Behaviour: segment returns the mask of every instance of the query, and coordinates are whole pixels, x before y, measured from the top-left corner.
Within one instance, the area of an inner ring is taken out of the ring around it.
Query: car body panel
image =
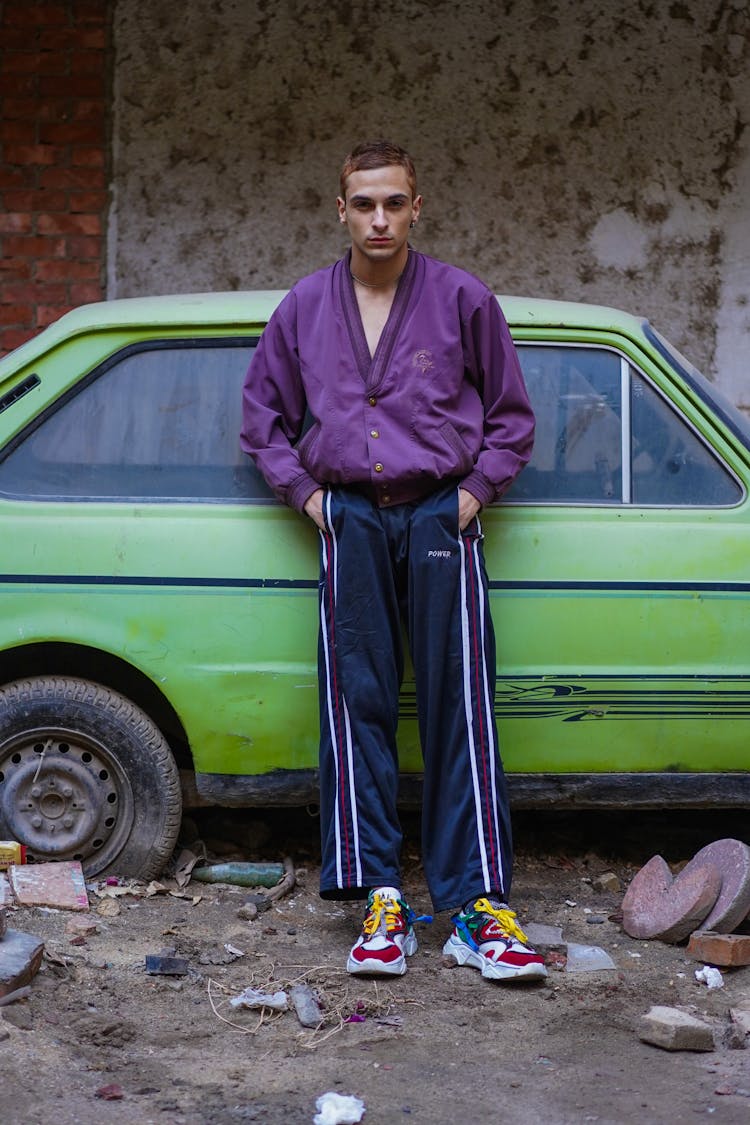
[[[747,771],[750,727],[750,506],[750,452],[651,344],[638,318],[597,306],[500,298],[517,343],[606,348],[633,366],[680,411],[687,425],[713,449],[740,488],[734,505],[669,507],[594,503],[502,503],[481,514],[498,648],[497,712],[505,769],[511,774],[554,774]],[[168,701],[183,727],[196,773],[241,778],[282,770],[314,770],[317,764],[317,532],[309,523],[277,503],[27,500],[0,495],[0,652],[12,668],[14,653],[51,642],[110,655],[140,671]],[[256,337],[282,293],[130,299],[77,309],[0,363],[0,397],[33,373],[41,382],[0,413],[0,450],[12,445],[33,417],[50,409],[109,358],[138,342]],[[421,771],[413,676],[408,665],[402,692],[399,738],[401,769],[407,774]]]

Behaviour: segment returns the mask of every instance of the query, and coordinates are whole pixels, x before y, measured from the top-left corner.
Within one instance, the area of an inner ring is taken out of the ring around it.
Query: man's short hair
[[[346,199],[346,183],[349,176],[353,172],[391,166],[402,166],[406,173],[413,199],[417,196],[416,171],[412,157],[400,146],[387,140],[379,139],[361,142],[346,157],[340,173],[340,184],[341,198]]]

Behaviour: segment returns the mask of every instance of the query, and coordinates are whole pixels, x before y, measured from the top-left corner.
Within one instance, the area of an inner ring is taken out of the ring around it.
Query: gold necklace
[[[373,283],[367,282],[359,278],[350,270],[350,277],[356,282],[365,287],[374,288],[384,287],[393,284],[397,284],[402,275],[400,274],[394,279],[378,283]]]

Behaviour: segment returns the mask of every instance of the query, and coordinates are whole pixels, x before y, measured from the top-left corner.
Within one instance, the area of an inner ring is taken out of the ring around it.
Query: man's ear
[[[418,221],[421,211],[423,200],[422,195],[417,195],[412,204],[412,221],[416,223]]]
[[[337,197],[336,204],[340,222],[344,225],[346,222],[346,204],[344,199],[340,197]]]

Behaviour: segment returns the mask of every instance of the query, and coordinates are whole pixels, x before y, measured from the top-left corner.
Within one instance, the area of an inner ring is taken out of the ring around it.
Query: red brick
[[[37,92],[39,80],[36,74],[20,76],[14,74],[8,75],[0,74],[0,95],[8,94],[15,97],[21,96],[25,94],[33,94]]]
[[[47,4],[38,2],[19,3],[7,3],[3,5],[2,21],[4,26],[11,27],[35,27],[65,25],[68,21],[67,5],[61,4]]]
[[[691,935],[687,949],[688,956],[706,963],[717,966],[737,966],[750,965],[750,935],[730,934],[723,934],[707,930],[698,930]]]
[[[2,191],[2,208],[8,212],[11,210],[37,210],[34,206],[34,197],[36,193],[33,188],[11,188],[10,191]]]
[[[37,262],[36,275],[37,279],[47,281],[57,281],[88,280],[99,277],[99,264],[94,261],[76,261],[54,259]]]
[[[70,73],[74,75],[78,74],[101,75],[105,74],[105,57],[103,52],[99,51],[87,51],[79,50],[72,53],[70,57]]]
[[[35,145],[39,139],[38,134],[38,127],[35,120],[5,120],[0,125],[0,139],[5,145],[10,144]]]
[[[44,144],[102,144],[104,139],[102,126],[98,123],[84,122],[44,122],[39,127],[39,140]]]
[[[74,234],[95,235],[101,233],[101,218],[97,215],[76,215],[59,213],[40,215],[37,221],[37,226],[39,234]]]
[[[37,36],[24,29],[3,27],[0,33],[0,41],[3,51],[19,50],[26,50],[36,45]]]
[[[17,74],[21,73],[34,74],[38,72],[38,68],[36,64],[37,55],[30,50],[15,51],[6,47],[5,42],[3,42],[3,72],[6,74]]]
[[[0,353],[6,354],[12,351],[36,335],[36,329],[20,328],[13,328],[11,329],[6,329],[0,332]]]
[[[71,154],[71,164],[80,166],[101,167],[104,165],[105,155],[103,148],[81,148],[74,148]]]
[[[21,212],[9,211],[11,212],[0,212],[0,232],[6,233],[29,234],[32,230],[32,218],[30,214]]]
[[[0,189],[9,188],[16,188],[31,185],[34,181],[34,172],[27,167],[10,167],[6,164],[0,163]]]
[[[78,212],[100,212],[106,207],[108,199],[108,195],[106,191],[101,191],[97,192],[70,192],[70,211],[75,213]]]
[[[16,145],[6,144],[4,148],[4,159],[6,163],[20,165],[51,165],[57,163],[62,154],[59,148],[49,145]]]
[[[104,78],[104,72],[100,75],[67,75],[63,76],[49,75],[41,75],[38,79],[38,87],[40,94],[44,97],[54,96],[92,98],[103,96],[105,87]]]
[[[74,100],[66,98],[56,98],[44,99],[36,98],[27,100],[33,100],[35,108],[32,117],[37,123],[52,122],[58,123],[70,120],[73,112]]]
[[[42,50],[65,51],[72,49],[83,48],[91,50],[104,49],[106,45],[106,33],[104,28],[84,28],[77,26],[73,28],[62,28],[54,30],[40,30],[38,38],[38,45]]]
[[[92,282],[90,283],[75,283],[71,284],[69,293],[71,302],[74,306],[101,301],[104,296],[103,290],[101,284]]]
[[[81,189],[86,190],[101,188],[105,186],[105,176],[103,170],[95,168],[64,168],[57,167],[53,168],[44,168],[40,173],[40,187]]]
[[[99,99],[79,99],[75,102],[72,114],[72,118],[76,120],[99,121],[103,122],[105,119],[105,107],[104,98]]]
[[[20,190],[6,190],[3,194],[3,203],[5,208],[10,211],[63,211],[68,209],[69,201],[68,191],[36,190],[27,188]]]
[[[63,304],[46,306],[42,305],[37,306],[37,325],[40,327],[45,327],[58,319],[71,309],[71,304],[67,302]]]
[[[7,284],[4,288],[4,300],[10,303],[24,303],[29,302],[35,305],[40,303],[58,303],[65,299],[67,288],[65,284],[57,283],[45,283],[31,280],[24,282],[14,282]]]
[[[28,235],[11,235],[3,238],[3,252],[10,256],[41,258],[52,257],[62,257],[65,252],[65,238],[39,237]]]
[[[3,68],[5,73],[24,74],[67,74],[67,60],[65,56],[55,52],[16,51],[4,50],[3,55]]]
[[[67,238],[67,257],[79,260],[93,259],[100,260],[102,253],[102,238],[93,236],[72,236]]]
[[[18,327],[33,326],[34,320],[34,307],[29,304],[8,304],[0,301],[0,323],[4,326],[14,326]]]
[[[104,25],[106,21],[106,16],[107,0],[76,0],[75,9],[75,18],[77,27],[85,23],[96,25]]]
[[[40,106],[38,99],[29,97],[23,98],[9,98],[4,98],[2,107],[3,117],[7,120],[19,119],[34,120],[38,117]]]
[[[0,280],[4,283],[15,281],[22,281],[30,278],[32,273],[33,263],[25,259],[13,259],[0,257]]]

